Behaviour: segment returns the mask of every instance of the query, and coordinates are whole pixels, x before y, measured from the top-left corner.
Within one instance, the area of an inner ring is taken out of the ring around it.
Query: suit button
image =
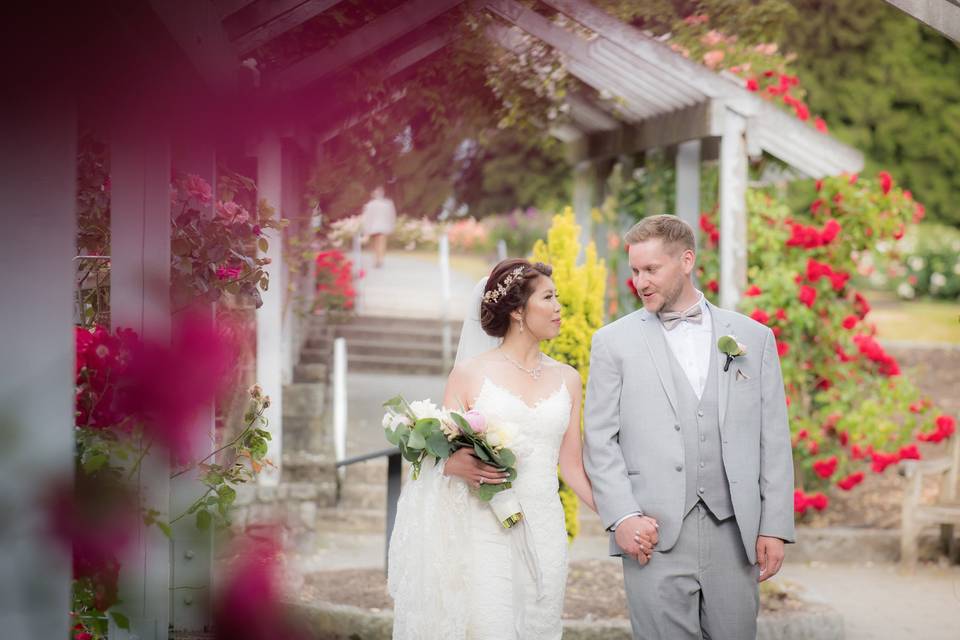
[[[680,431],[681,428],[679,424],[675,424],[674,427],[674,428],[676,431]]]
[[[704,412],[702,410],[698,410],[697,414],[699,418],[704,416]]]
[[[701,469],[705,468],[705,462],[700,462],[699,466],[700,466]]]
[[[698,489],[698,493],[700,494],[704,494],[705,492],[705,488],[701,487]]]
[[[675,470],[678,472],[682,471],[682,465],[676,465]]]
[[[705,442],[706,438],[705,434],[702,434],[700,438],[701,442]],[[726,442],[725,440],[724,442]]]

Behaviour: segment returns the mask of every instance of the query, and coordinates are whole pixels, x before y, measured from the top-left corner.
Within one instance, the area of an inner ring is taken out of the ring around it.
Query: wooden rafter
[[[296,27],[337,4],[342,0],[258,0],[224,19],[224,28],[236,53],[241,54],[254,50],[280,35]]]
[[[207,2],[171,2],[163,0],[150,0],[150,6],[164,24],[171,35],[193,64],[208,86],[217,92],[229,92],[237,86],[240,68],[239,62],[233,53],[222,27],[220,16],[215,6]]]
[[[424,24],[461,4],[465,0],[411,0],[351,33],[327,48],[310,55],[298,62],[269,76],[265,82],[274,89],[295,90],[309,85],[360,60],[375,51],[405,35]]]

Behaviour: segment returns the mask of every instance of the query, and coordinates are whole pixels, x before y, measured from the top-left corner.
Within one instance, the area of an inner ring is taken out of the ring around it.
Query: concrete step
[[[298,416],[284,415],[283,437],[283,450],[294,452],[308,452],[321,453],[330,448],[330,440],[327,420],[323,415],[317,415]]]
[[[303,348],[320,350],[327,349],[332,349],[333,341],[333,333],[325,333],[320,337],[309,337],[304,341]]]
[[[408,318],[365,316],[358,316],[343,325],[336,325],[338,330],[348,327],[354,328],[363,327],[369,327],[380,328],[387,327],[395,331],[434,329],[439,332],[444,323],[441,319],[429,318]],[[450,321],[451,328],[454,333],[459,333],[462,326],[462,321]]]
[[[332,350],[326,349],[315,349],[305,348],[301,350],[299,364],[321,364],[331,366],[333,359],[333,354]]]
[[[349,366],[352,371],[373,372],[390,372],[444,375],[449,372],[440,358],[422,358],[356,354],[349,357]]]
[[[318,382],[294,382],[283,386],[283,413],[285,421],[288,417],[310,417],[322,415],[326,405],[326,385]]]
[[[319,532],[340,533],[383,533],[385,529],[386,516],[385,509],[349,509],[337,507],[317,509],[316,527]]]
[[[370,339],[349,341],[347,345],[348,356],[365,355],[373,355],[409,358],[442,359],[443,350],[440,344],[416,343],[401,343],[395,342],[388,338],[377,340]],[[455,355],[456,349],[454,345],[450,350],[451,358]]]
[[[374,326],[352,327],[344,326],[337,331],[337,337],[343,337],[349,342],[353,340],[376,339],[382,339],[388,336],[392,340],[400,342],[418,343],[422,342],[433,343],[441,343],[443,335],[441,329],[426,327],[407,327]],[[459,339],[459,331],[451,331],[450,341],[455,344]]]
[[[328,379],[329,369],[328,365],[326,361],[318,362],[306,362],[302,361],[294,367],[293,381],[296,383],[305,383],[309,382],[326,384]]]
[[[376,484],[359,483],[348,480],[340,486],[339,499],[337,503],[338,507],[345,509],[386,509],[386,483]]]

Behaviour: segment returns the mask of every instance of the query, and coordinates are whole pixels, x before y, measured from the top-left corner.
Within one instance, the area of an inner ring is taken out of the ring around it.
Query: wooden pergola
[[[329,142],[364,115],[342,111],[325,92],[332,78],[376,55],[387,58],[385,75],[398,76],[431,56],[441,55],[454,36],[443,24],[451,11],[486,11],[499,19],[488,35],[505,49],[520,50],[536,38],[559,52],[568,70],[588,89],[569,97],[571,121],[553,132],[568,144],[575,167],[575,208],[586,233],[591,233],[589,210],[599,202],[604,166],[610,159],[655,149],[676,148],[678,214],[697,225],[701,159],[720,159],[721,293],[724,306],[734,306],[746,280],[746,190],[749,158],[765,152],[782,160],[801,176],[817,177],[861,170],[862,155],[751,94],[732,79],[715,74],[581,0],[543,0],[566,18],[562,25],[514,0],[407,0],[326,46],[287,66],[262,73],[249,60],[251,52],[340,4],[337,0],[103,0],[86,4],[76,22],[61,14],[56,26],[48,22],[49,7],[33,6],[14,18],[9,58],[34,61],[10,80],[17,100],[5,101],[2,122],[7,144],[1,152],[7,238],[1,264],[9,286],[1,317],[9,336],[0,349],[6,374],[0,382],[0,406],[17,439],[18,459],[0,466],[0,485],[21,488],[8,497],[7,513],[30,513],[51,478],[66,473],[73,465],[73,314],[76,156],[79,112],[94,113],[109,136],[112,187],[111,314],[113,326],[131,327],[146,338],[167,339],[172,314],[166,296],[154,294],[169,284],[170,244],[169,182],[172,165],[215,183],[219,155],[245,153],[255,165],[259,195],[289,219],[301,217],[307,168]],[[142,529],[135,562],[125,569],[124,600],[133,626],[129,633],[113,628],[111,638],[166,639],[167,629],[200,630],[209,624],[209,611],[198,597],[183,597],[183,589],[210,586],[212,571],[211,537],[188,525],[175,527],[171,542],[153,528]],[[30,584],[34,597],[28,602],[0,599],[0,618],[15,637],[63,637],[69,608],[69,559],[49,551],[40,522],[29,518],[0,532],[5,550],[0,570],[3,585]],[[274,435],[269,458],[282,461],[283,384],[289,382],[305,332],[284,297],[289,290],[311,291],[309,279],[286,283],[282,241],[271,239],[271,286],[257,315],[257,380],[274,400],[267,414]],[[162,515],[179,510],[196,489],[189,481],[170,484],[167,459],[153,453],[145,463],[140,490]],[[282,468],[261,480],[278,483]],[[320,97],[330,106],[305,109]],[[212,410],[202,428],[213,433]],[[49,47],[58,41],[68,57]],[[597,92],[617,98],[599,101]],[[402,88],[391,99],[403,100]]]

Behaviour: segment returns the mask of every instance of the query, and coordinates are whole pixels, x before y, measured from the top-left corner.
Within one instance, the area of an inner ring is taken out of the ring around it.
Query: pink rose
[[[466,421],[474,432],[479,433],[484,433],[487,427],[485,418],[482,414],[475,410],[470,410],[463,415],[463,416]]]
[[[184,187],[190,196],[194,197],[203,204],[210,202],[212,198],[212,190],[210,184],[202,178],[194,174],[189,174],[186,179]]]

